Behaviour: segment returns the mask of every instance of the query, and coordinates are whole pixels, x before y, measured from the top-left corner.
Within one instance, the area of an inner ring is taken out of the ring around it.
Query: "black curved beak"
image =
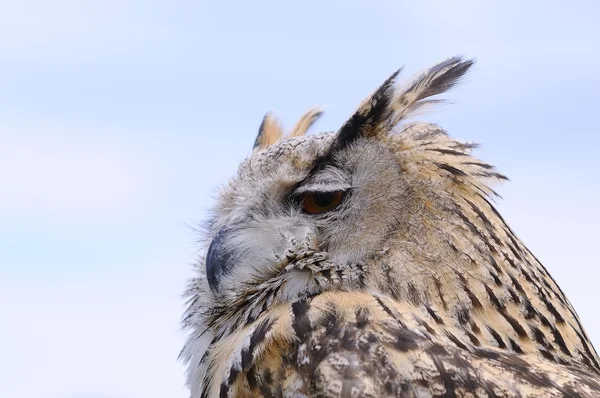
[[[228,271],[231,267],[231,253],[225,248],[225,244],[229,230],[222,229],[217,234],[210,244],[206,258],[205,264],[206,270],[206,274],[210,288],[214,292],[218,292],[221,279]]]

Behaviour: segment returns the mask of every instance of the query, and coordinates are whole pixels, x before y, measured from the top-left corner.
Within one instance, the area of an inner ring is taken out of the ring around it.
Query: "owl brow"
[[[298,188],[305,184],[309,180],[317,174],[321,172],[328,166],[339,167],[337,163],[334,158],[334,154],[340,149],[336,144],[335,140],[330,146],[326,152],[316,158],[313,162],[311,166],[310,170],[305,177],[295,185],[292,188],[291,192],[296,192]]]
[[[333,159],[333,154],[335,150],[333,143],[328,150],[324,153],[316,158],[312,163],[308,172],[305,177],[292,186],[290,187],[288,197],[297,197],[303,192],[299,189],[318,173],[322,171],[329,165],[335,165],[335,161]]]

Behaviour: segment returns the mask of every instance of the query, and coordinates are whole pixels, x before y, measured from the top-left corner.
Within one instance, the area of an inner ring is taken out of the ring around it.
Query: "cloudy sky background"
[[[183,340],[178,321],[183,308],[180,295],[196,254],[195,236],[188,226],[202,220],[217,186],[226,181],[249,151],[264,111],[275,110],[289,127],[309,105],[324,104],[328,110],[316,127],[321,130],[336,130],[364,96],[397,68],[406,64],[406,76],[457,53],[479,60],[466,83],[446,96],[457,103],[428,117],[458,137],[483,143],[478,155],[495,164],[513,180],[498,189],[505,199],[499,205],[511,225],[546,265],[572,300],[596,345],[600,347],[598,243],[599,147],[600,71],[600,3],[591,0],[570,2],[547,0],[489,2],[473,1],[357,1],[249,2],[85,0],[0,0],[0,347],[0,396],[15,398],[121,398],[186,397],[182,366],[176,359]]]

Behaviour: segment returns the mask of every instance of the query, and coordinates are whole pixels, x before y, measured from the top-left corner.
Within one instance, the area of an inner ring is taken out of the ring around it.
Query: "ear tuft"
[[[281,140],[284,136],[284,131],[278,119],[270,112],[265,115],[259,128],[259,131],[253,147],[254,152],[257,152],[267,148]],[[306,112],[298,121],[287,137],[290,138],[304,135],[323,113],[322,107],[313,107]]]
[[[293,137],[305,135],[308,130],[314,123],[323,113],[323,109],[320,107],[313,107],[306,112],[298,121],[294,127],[288,137]]]
[[[464,61],[459,57],[454,57],[432,67],[423,73],[405,88],[397,90],[393,103],[393,118],[390,123],[395,127],[401,120],[410,116],[425,106],[438,104],[445,101],[438,99],[427,99],[445,92],[454,87],[471,67],[474,63],[474,60],[468,60]]]
[[[391,103],[393,98],[395,81],[402,69],[399,69],[386,80],[371,96],[364,100],[357,110],[338,132],[337,145],[344,147],[360,136],[369,137],[377,135],[379,131],[385,124],[389,117],[392,110]]]
[[[260,125],[258,134],[255,141],[253,149],[254,151],[258,151],[266,148],[280,140],[283,135],[283,130],[280,123],[277,119],[271,112],[266,113]]]
[[[427,99],[433,96],[443,93],[454,86],[473,64],[473,60],[464,61],[459,57],[454,57],[438,64],[423,73],[406,88],[402,89],[395,87],[396,79],[401,69],[392,74],[376,91],[361,104],[357,110],[338,132],[336,143],[337,147],[343,147],[360,137],[368,138],[385,136],[402,120],[424,106],[442,102],[438,99]]]

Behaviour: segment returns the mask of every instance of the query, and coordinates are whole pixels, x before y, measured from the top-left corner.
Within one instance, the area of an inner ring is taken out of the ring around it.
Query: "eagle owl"
[[[402,122],[417,111],[440,101],[436,96],[450,89],[474,63],[457,57],[434,66],[406,85],[398,85],[396,72],[367,98],[337,132],[304,135],[321,113],[317,108],[306,113],[286,137],[276,119],[268,113],[260,127],[253,152],[240,166],[238,173],[221,191],[206,227],[206,248],[187,290],[188,306],[182,322],[190,334],[180,355],[187,364],[187,382],[193,398],[208,397],[600,397],[600,361],[575,311],[551,275],[519,239],[493,205],[493,182],[507,179],[492,166],[472,156],[473,143],[457,142],[435,124]]]

